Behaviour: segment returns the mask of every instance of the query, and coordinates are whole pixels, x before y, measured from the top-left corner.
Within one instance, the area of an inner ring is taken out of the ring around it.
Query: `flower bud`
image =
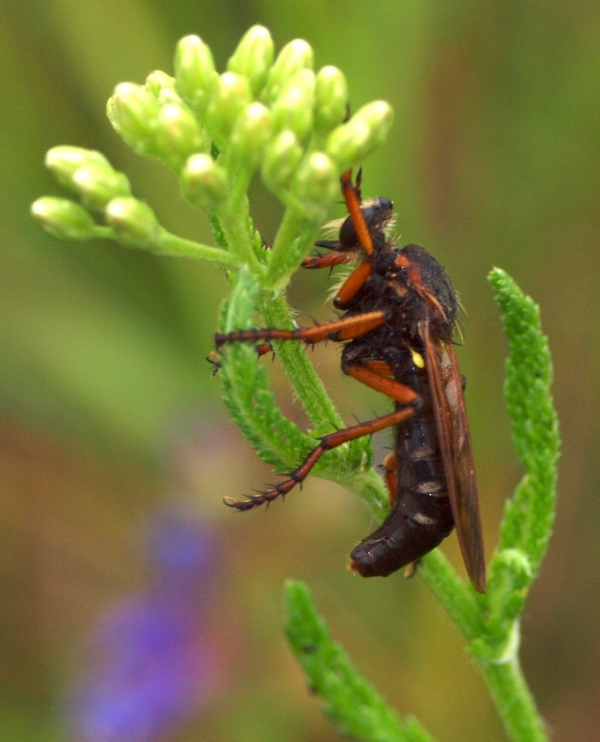
[[[293,193],[302,203],[309,207],[313,205],[324,210],[328,209],[339,193],[339,179],[336,165],[324,152],[313,152],[299,167],[293,182],[292,189]]]
[[[113,127],[122,138],[139,154],[147,156],[156,156],[156,149],[154,139],[157,118],[160,108],[160,104],[152,93],[140,86],[132,83],[122,83],[116,86],[114,94],[109,100],[107,106],[107,115]]]
[[[206,114],[206,125],[217,146],[221,149],[226,148],[230,135],[239,116],[251,101],[250,83],[242,76],[232,72],[225,72],[219,78],[210,101]]]
[[[42,197],[33,203],[30,210],[32,215],[42,226],[44,230],[56,238],[66,240],[87,240],[95,236],[95,223],[89,212],[81,205],[67,199],[48,197]]]
[[[262,177],[265,184],[270,190],[276,192],[288,185],[294,175],[303,156],[303,151],[292,131],[286,130],[277,135],[266,147],[261,170]]]
[[[158,99],[160,92],[165,89],[174,91],[175,79],[164,72],[160,70],[155,70],[148,75],[145,82],[144,88]]]
[[[176,170],[180,169],[190,155],[203,149],[203,139],[200,127],[194,115],[188,107],[182,102],[164,105],[159,112],[155,138],[157,150],[162,160]]]
[[[274,58],[274,45],[269,30],[260,25],[255,25],[245,33],[227,64],[227,69],[248,79],[253,96],[258,96],[265,84],[268,72]]]
[[[145,203],[133,197],[120,197],[112,200],[107,204],[105,211],[105,221],[114,229],[119,240],[129,245],[139,247],[148,247],[158,240],[160,232],[160,225],[152,209]]]
[[[189,35],[182,38],[177,44],[174,61],[175,77],[175,90],[200,118],[202,117],[208,105],[213,86],[218,78],[211,50],[198,36]]]
[[[393,112],[389,104],[384,101],[376,101],[362,107],[348,122],[334,129],[328,137],[325,148],[326,152],[338,165],[341,172],[359,163],[385,140],[393,119]]]
[[[224,168],[218,164],[208,154],[195,154],[188,159],[181,173],[183,193],[191,201],[199,205],[209,213],[214,212],[219,205],[229,196],[229,187],[227,174]]]
[[[265,146],[272,136],[272,128],[271,112],[267,107],[257,101],[247,107],[238,120],[233,131],[227,153],[227,161],[228,169],[245,169],[250,176],[260,164]]]
[[[271,105],[277,98],[290,79],[301,69],[313,69],[313,51],[310,45],[302,39],[295,39],[282,48],[277,58],[268,73],[266,87],[263,94],[264,100]]]
[[[272,108],[273,120],[275,131],[282,131],[288,129],[293,131],[299,141],[305,138],[311,129],[313,121],[313,111],[315,95],[315,76],[313,70],[304,69],[297,72],[289,81],[273,104]]]
[[[80,194],[84,205],[93,210],[103,210],[109,201],[120,196],[129,196],[131,192],[129,181],[125,175],[110,168],[89,164],[76,170],[72,177],[74,186]]]
[[[49,169],[59,182],[63,186],[72,190],[77,190],[73,183],[73,175],[76,170],[83,166],[91,164],[111,169],[109,161],[99,152],[78,147],[68,146],[57,146],[48,151],[45,158],[45,165]]]
[[[319,70],[316,76],[315,107],[315,128],[321,134],[327,134],[335,127],[342,123],[346,114],[348,103],[348,93],[346,80],[341,70],[333,66],[325,66]]]

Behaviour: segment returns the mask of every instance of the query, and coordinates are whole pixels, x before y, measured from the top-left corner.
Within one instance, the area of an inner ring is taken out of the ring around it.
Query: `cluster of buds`
[[[114,169],[105,157],[99,152],[71,146],[61,146],[50,149],[46,155],[45,164],[62,186],[78,195],[81,203],[62,198],[42,197],[34,202],[31,209],[33,216],[40,221],[46,230],[58,239],[87,240],[96,237],[115,237],[127,245],[143,247],[150,246],[158,240],[161,228],[153,211],[147,204],[133,197],[127,177]],[[98,224],[94,216],[102,216],[104,224]]]
[[[150,74],[144,85],[120,83],[108,103],[108,117],[115,130],[139,154],[159,159],[179,174],[184,196],[218,218],[224,208],[234,212],[245,196],[251,178],[259,171],[265,185],[289,208],[315,222],[323,219],[338,192],[340,173],[357,164],[384,140],[391,123],[392,111],[383,100],[370,103],[348,118],[347,84],[341,71],[329,65],[314,72],[312,47],[302,39],[288,43],[274,60],[273,40],[265,27],[255,25],[244,35],[221,75],[216,71],[211,50],[198,36],[185,36],[176,47],[173,77],[159,70]],[[128,245],[151,247],[161,229],[150,207],[132,197],[126,176],[115,171],[101,154],[73,147],[56,147],[48,153],[46,164],[62,184],[79,195],[80,204],[62,199],[41,199],[33,205],[33,214],[53,235],[70,239],[87,239],[93,236],[112,236]]]

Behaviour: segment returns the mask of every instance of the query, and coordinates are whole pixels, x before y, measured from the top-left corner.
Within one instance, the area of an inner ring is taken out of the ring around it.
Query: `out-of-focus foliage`
[[[336,488],[313,480],[281,506],[254,517],[220,513],[220,499],[272,480],[220,415],[216,384],[204,359],[210,349],[225,278],[207,265],[122,250],[111,244],[64,244],[45,236],[28,216],[29,202],[55,188],[42,166],[45,151],[59,143],[100,149],[132,182],[170,230],[209,243],[210,225],[182,199],[168,170],[128,152],[105,119],[106,100],[121,80],[141,82],[152,68],[170,71],[175,41],[190,32],[208,40],[221,70],[242,33],[254,22],[269,26],[279,47],[294,37],[306,37],[315,50],[317,65],[334,64],[346,72],[354,109],[375,97],[391,101],[397,118],[387,145],[365,163],[364,193],[394,198],[401,241],[423,243],[448,267],[468,312],[460,364],[465,374],[488,549],[494,545],[503,501],[522,474],[513,455],[501,388],[506,345],[485,274],[499,264],[541,305],[555,364],[555,396],[562,425],[563,448],[555,538],[528,606],[523,663],[542,711],[559,738],[595,739],[598,726],[598,606],[594,596],[599,579],[598,430],[598,313],[600,164],[600,10],[595,3],[394,3],[311,3],[124,0],[118,3],[0,0],[0,149],[3,172],[0,187],[0,433],[2,624],[0,739],[59,739],[52,711],[66,684],[72,647],[99,609],[139,581],[140,565],[127,548],[137,517],[166,489],[194,497],[217,516],[227,554],[213,620],[227,660],[222,693],[180,739],[333,740],[281,640],[280,583],[287,575],[307,580],[332,628],[362,671],[402,713],[413,712],[434,735],[447,740],[502,739],[502,733],[455,635],[417,579],[362,581],[343,571],[345,555],[372,523],[364,510]],[[347,421],[387,405],[341,376],[333,347],[313,356]],[[327,277],[308,275],[295,281],[290,298],[303,314],[326,318]],[[264,237],[274,233],[279,207],[258,187],[253,195],[254,216]],[[454,545],[443,547],[459,563]]]

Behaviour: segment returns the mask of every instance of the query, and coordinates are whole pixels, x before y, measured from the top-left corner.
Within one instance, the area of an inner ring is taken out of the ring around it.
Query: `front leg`
[[[386,312],[382,310],[348,316],[337,320],[309,327],[301,327],[294,330],[282,330],[274,328],[255,328],[247,330],[240,330],[227,333],[216,333],[215,342],[218,348],[226,344],[234,342],[256,342],[278,340],[293,340],[302,341],[308,344],[315,344],[327,340],[341,341],[348,340],[358,337],[384,324],[386,320]]]

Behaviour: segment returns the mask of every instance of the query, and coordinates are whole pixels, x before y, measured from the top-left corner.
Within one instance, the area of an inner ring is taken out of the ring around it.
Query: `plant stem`
[[[209,246],[179,237],[165,230],[161,231],[159,246],[154,250],[162,255],[188,257],[199,259],[209,260],[220,265],[232,267],[240,263],[234,254],[221,249]]]
[[[288,284],[291,275],[298,270],[298,266],[312,245],[321,225],[320,222],[309,220],[306,216],[302,216],[292,208],[288,207],[276,234],[266,280],[264,286],[277,292]]]
[[[518,636],[516,636],[514,649],[503,662],[491,662],[476,658],[477,663],[481,669],[495,704],[504,723],[507,732],[513,742],[548,742],[549,739],[522,671],[518,657]],[[518,634],[518,624],[515,624],[515,630]]]
[[[251,232],[248,228],[249,212],[246,198],[242,203],[238,204],[239,208],[237,213],[233,211],[229,203],[226,208],[217,211],[218,220],[228,244],[236,256],[237,264],[247,263],[253,274],[259,277],[264,276],[264,267],[257,258],[252,247]]]
[[[518,653],[520,638],[518,621],[513,624],[512,633],[503,656],[500,660],[490,660],[485,655],[485,645],[486,627],[484,611],[488,596],[480,596],[463,583],[440,550],[436,549],[423,559],[421,574],[462,633],[471,645],[471,653],[491,692],[492,698],[512,742],[549,742],[545,730],[519,663]]]
[[[277,348],[277,356],[294,390],[298,396],[304,409],[317,433],[321,435],[331,431],[332,427],[343,427],[344,423],[327,393],[322,381],[316,372],[302,344],[297,342],[280,342],[275,344]],[[271,294],[270,298],[261,302],[260,309],[265,321],[266,326],[292,329],[294,325],[291,312],[283,295],[274,296]]]

